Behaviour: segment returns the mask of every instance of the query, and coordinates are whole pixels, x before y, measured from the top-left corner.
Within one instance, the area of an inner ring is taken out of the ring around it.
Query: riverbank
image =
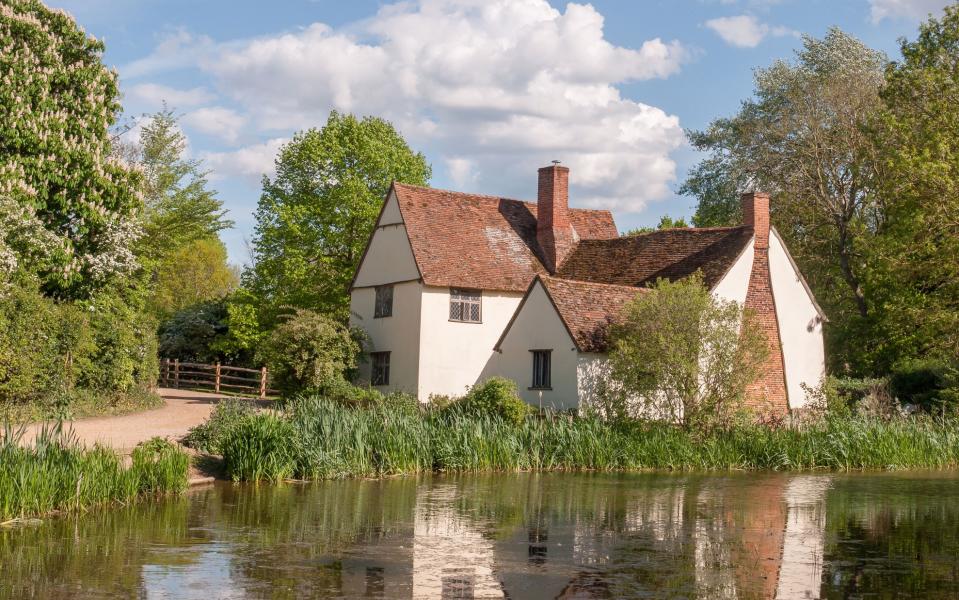
[[[747,425],[707,434],[687,431],[661,423],[636,421],[614,422],[560,415],[530,417],[516,423],[499,417],[446,409],[424,411],[386,404],[365,408],[349,407],[318,397],[297,399],[281,413],[259,413],[225,404],[186,442],[223,456],[227,476],[236,480],[325,479],[439,472],[486,472],[574,470],[611,471],[706,471],[771,470],[776,471],[941,469],[959,467],[959,421],[922,417],[883,419],[856,416],[828,417],[799,429]]]

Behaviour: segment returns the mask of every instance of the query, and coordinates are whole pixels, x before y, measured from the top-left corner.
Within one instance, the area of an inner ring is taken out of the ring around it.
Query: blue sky
[[[690,215],[692,200],[675,194],[689,167],[699,159],[684,141],[683,129],[705,127],[712,119],[733,113],[752,90],[752,70],[793,55],[803,33],[819,37],[833,24],[897,58],[899,37],[912,38],[924,15],[939,13],[946,0],[597,0],[588,4],[538,0],[409,0],[404,2],[309,0],[48,0],[69,11],[88,32],[106,41],[106,62],[119,70],[126,114],[133,117],[158,110],[164,100],[179,112],[192,156],[203,159],[212,172],[212,182],[238,226],[223,236],[234,262],[246,263],[261,175],[271,172],[274,153],[295,131],[322,126],[330,109],[390,118],[414,148],[423,151],[434,167],[432,186],[535,199],[536,168],[558,158],[571,168],[571,205],[612,208],[620,229],[656,223],[661,215]]]

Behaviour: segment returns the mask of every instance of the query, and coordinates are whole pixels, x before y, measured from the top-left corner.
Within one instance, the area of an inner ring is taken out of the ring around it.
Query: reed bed
[[[21,445],[22,429],[14,430],[8,424],[0,434],[0,523],[17,518],[40,516],[55,512],[79,510],[111,502],[126,502],[145,495],[182,491],[186,488],[189,456],[170,442],[157,438],[139,445],[132,453],[129,466],[125,467],[118,453],[98,445],[90,449],[80,446],[75,437],[56,426],[42,431],[31,445]]]
[[[462,472],[540,470],[710,470],[834,470],[944,468],[959,466],[959,421],[907,418],[885,421],[863,417],[828,418],[800,429],[745,426],[713,434],[692,433],[663,423],[645,422],[613,422],[562,415],[529,417],[516,425],[496,416],[469,414],[454,409],[418,411],[387,406],[360,408],[344,406],[317,396],[293,400],[283,414],[248,414],[236,419],[223,435],[223,455],[228,473],[236,480],[319,479],[380,476],[435,471]]]

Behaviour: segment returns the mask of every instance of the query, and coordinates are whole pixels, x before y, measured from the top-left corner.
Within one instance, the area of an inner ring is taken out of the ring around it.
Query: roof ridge
[[[584,280],[573,279],[566,277],[560,277],[549,275],[538,275],[538,277],[544,280],[551,281],[566,282],[574,284],[617,289],[625,291],[641,292],[648,288],[637,286],[596,282]]]
[[[520,203],[535,207],[537,206],[537,202],[504,196],[478,193],[461,191],[444,188],[417,185],[394,181],[394,186],[397,186],[429,191],[466,196],[471,196],[494,200],[503,200]],[[601,212],[612,213],[609,209],[569,207],[569,210],[587,212]]]

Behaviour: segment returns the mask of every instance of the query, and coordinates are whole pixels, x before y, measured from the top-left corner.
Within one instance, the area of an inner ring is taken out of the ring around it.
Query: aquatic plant
[[[89,449],[80,446],[75,436],[63,430],[59,425],[42,430],[30,446],[21,444],[24,429],[6,425],[0,435],[0,522],[15,518],[42,515],[57,511],[78,510],[113,501],[129,501],[142,495],[182,491],[187,485],[188,456],[173,444],[158,438],[143,443],[133,451],[130,467],[124,467],[120,455],[99,445]]]
[[[864,417],[831,417],[799,429],[745,425],[707,435],[692,433],[664,423],[635,421],[614,422],[556,414],[528,417],[517,424],[499,416],[445,408],[417,412],[391,410],[389,406],[350,407],[316,396],[293,399],[282,415],[254,417],[227,432],[223,455],[228,473],[239,480],[293,478],[318,479],[379,476],[434,471],[465,472],[535,470],[765,470],[946,468],[959,466],[959,422],[925,417],[888,420]]]

